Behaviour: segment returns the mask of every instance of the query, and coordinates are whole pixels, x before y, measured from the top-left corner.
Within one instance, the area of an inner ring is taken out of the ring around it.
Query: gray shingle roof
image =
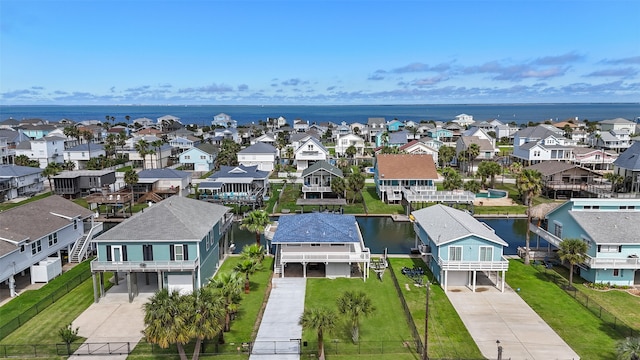
[[[581,168],[576,165],[564,162],[565,161],[542,161],[542,162],[526,167],[526,169],[531,169],[539,171],[543,176],[548,176],[560,173],[575,168]],[[590,171],[586,169],[582,168],[581,169],[585,171]]]
[[[359,235],[360,231],[354,215],[344,215],[317,213],[308,213],[310,214],[291,215],[281,216],[278,221],[278,226],[273,238],[272,243],[345,243],[360,242]]]
[[[640,219],[640,212],[632,210],[626,211],[622,209],[617,211],[569,211],[569,213],[575,220],[587,233],[596,244],[640,244],[640,233],[639,229]]]
[[[90,151],[88,150],[95,151],[104,150],[104,149],[103,145],[99,144],[93,144],[89,145],[85,143],[63,150],[66,152],[75,152]]]
[[[97,242],[135,241],[200,241],[230,209],[224,206],[178,196],[172,196],[148,208],[144,212],[138,213],[115,227],[95,238]]]
[[[334,166],[323,160],[316,162],[307,168],[302,172],[302,177],[306,177],[306,176],[315,172],[321,169],[323,169],[334,175],[341,177],[343,177],[343,171],[338,168]]]
[[[182,171],[171,169],[166,168],[164,169],[146,169],[139,172],[138,175],[139,179],[148,178],[168,179],[171,178],[178,178],[182,179],[190,177],[190,173]]]
[[[420,210],[414,211],[412,213],[421,227],[425,230],[437,246],[473,235],[480,237],[504,246],[508,246],[508,244],[496,234],[494,230],[484,223],[477,220],[472,216],[466,212],[443,205],[438,204]]]
[[[277,153],[277,149],[273,146],[269,144],[261,142],[256,142],[256,143],[238,152],[238,154],[275,154]]]
[[[34,167],[23,166],[13,165],[0,165],[0,177],[5,178],[10,178],[14,177],[32,175],[32,174],[41,173],[43,169],[38,168]]]
[[[635,170],[640,170],[640,142],[635,142],[627,149],[614,161],[614,165],[624,169]]]

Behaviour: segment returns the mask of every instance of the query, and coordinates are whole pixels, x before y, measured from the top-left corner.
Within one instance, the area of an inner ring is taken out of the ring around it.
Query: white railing
[[[93,223],[95,224],[81,240],[76,242],[72,248],[71,253],[71,258],[68,260],[71,262],[80,262],[84,257],[91,241],[95,234],[103,230],[103,225],[102,221],[97,223]]]
[[[281,263],[299,262],[303,262],[307,263],[312,262],[366,262],[370,261],[370,254],[368,250],[367,251],[360,253],[330,252],[321,253],[299,252],[281,252]]]
[[[560,243],[562,239],[541,228],[540,228],[532,223],[530,223],[529,226],[529,230],[540,237],[545,240],[550,244],[558,248]]]
[[[191,271],[196,269],[199,265],[199,259],[189,261],[122,261],[118,262],[110,261],[103,261],[93,260],[91,263],[91,271],[115,271],[119,272],[124,271],[141,272],[164,271]]]
[[[474,193],[467,191],[427,191],[417,192],[410,189],[404,189],[403,192],[406,199],[410,202],[472,202],[476,198]]]
[[[587,256],[585,263],[587,265],[591,268],[600,269],[640,269],[640,258],[594,258],[590,256]]]
[[[442,270],[508,270],[508,266],[509,264],[506,258],[502,257],[502,260],[498,261],[448,261],[438,257],[438,264]]]
[[[309,186],[305,185],[302,187],[302,191],[305,192],[331,192],[331,187],[329,186]]]

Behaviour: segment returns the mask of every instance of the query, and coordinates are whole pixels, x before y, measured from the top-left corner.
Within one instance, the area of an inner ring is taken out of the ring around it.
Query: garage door
[[[195,171],[200,171],[207,172],[209,171],[208,166],[208,164],[197,163],[196,165],[195,163]]]
[[[463,286],[467,285],[468,281],[468,272],[466,271],[449,271],[448,274],[447,281],[448,279],[447,284],[450,286]]]
[[[167,285],[169,292],[178,291],[182,295],[186,294],[190,294],[193,290],[192,275],[168,275],[167,281]]]

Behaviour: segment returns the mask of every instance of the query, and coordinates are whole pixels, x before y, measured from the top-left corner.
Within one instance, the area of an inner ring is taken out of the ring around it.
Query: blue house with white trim
[[[550,212],[546,215],[547,229],[541,228],[531,224],[529,229],[556,247],[565,239],[572,238],[582,239],[588,246],[586,261],[574,268],[583,279],[595,283],[609,283],[615,285],[640,285],[640,199],[608,199],[581,198],[570,200]]]
[[[136,214],[115,227],[95,238],[93,242],[97,247],[97,258],[90,263],[94,284],[94,298],[97,303],[100,296],[104,296],[103,279],[104,272],[117,272],[126,276],[130,303],[137,293],[137,273],[146,273],[154,277],[159,289],[166,288],[171,291],[190,292],[205,285],[218,269],[226,254],[231,253],[227,232],[232,222],[232,216],[228,207],[178,196],[172,196]]]
[[[466,212],[439,204],[411,212],[411,217],[414,222],[414,228],[417,238],[422,244],[419,248],[421,253],[426,256],[427,265],[446,293],[449,286],[465,286],[476,292],[479,276],[489,278],[503,293],[505,286],[505,274],[508,269],[508,261],[503,255],[503,249],[509,245],[496,234],[494,230],[484,223],[477,220]]]

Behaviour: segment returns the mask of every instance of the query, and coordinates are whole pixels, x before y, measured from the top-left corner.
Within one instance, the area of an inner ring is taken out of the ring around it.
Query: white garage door
[[[448,274],[447,281],[447,285],[452,286],[463,286],[467,285],[468,281],[468,272],[464,271],[449,271]]]
[[[190,294],[193,290],[192,275],[168,275],[167,282],[168,289],[170,293],[174,291],[178,291],[182,295],[186,294]]]

